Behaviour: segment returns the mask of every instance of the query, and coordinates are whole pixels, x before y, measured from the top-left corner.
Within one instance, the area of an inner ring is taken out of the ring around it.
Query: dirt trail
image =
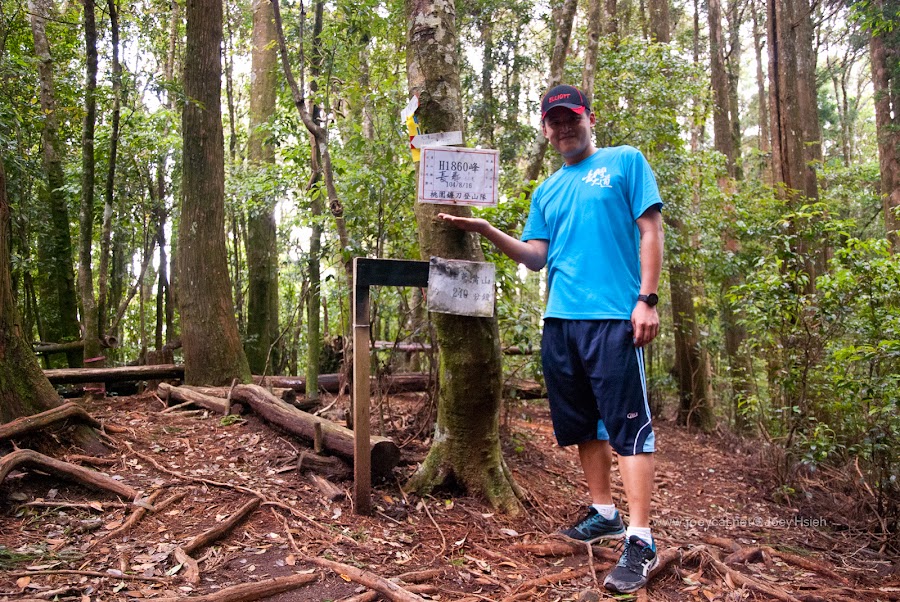
[[[586,488],[573,451],[558,448],[553,441],[545,404],[537,401],[508,408],[504,453],[510,468],[529,498],[526,509],[516,518],[495,514],[476,500],[450,491],[422,499],[402,492],[399,487],[428,449],[427,433],[416,437],[425,399],[416,393],[394,396],[383,405],[387,435],[405,443],[401,463],[390,479],[375,483],[375,516],[357,517],[347,496],[332,502],[309,474],[296,474],[297,457],[308,444],[274,430],[250,414],[234,422],[203,411],[161,413],[162,403],[151,394],[89,402],[87,411],[105,423],[128,429],[109,437],[114,464],[96,468],[145,493],[138,507],[35,471],[14,472],[0,486],[0,599],[117,600],[187,597],[224,600],[241,583],[260,587],[291,583],[289,590],[265,599],[283,601],[376,600],[364,579],[401,577],[397,595],[439,600],[613,600],[599,585],[619,551],[607,548],[587,549],[562,543],[552,534],[583,512]],[[755,453],[717,437],[693,435],[664,421],[657,421],[657,482],[653,529],[666,565],[642,593],[615,599],[728,601],[747,600],[900,600],[897,561],[869,548],[864,534],[850,532],[837,513],[815,515],[772,502],[773,485]],[[46,436],[40,442],[20,440],[19,445],[38,445],[60,457],[73,453]],[[184,549],[219,526],[224,537],[183,555]],[[350,568],[335,571],[312,561],[324,558]],[[241,506],[249,512],[244,520],[230,525]],[[335,481],[348,494],[351,481]],[[372,419],[375,433],[382,419]]]

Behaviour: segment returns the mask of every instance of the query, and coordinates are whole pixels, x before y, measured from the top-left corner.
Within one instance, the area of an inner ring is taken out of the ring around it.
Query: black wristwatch
[[[655,307],[659,301],[659,296],[655,293],[651,293],[646,295],[642,294],[638,294],[638,301],[642,301],[651,307]]]

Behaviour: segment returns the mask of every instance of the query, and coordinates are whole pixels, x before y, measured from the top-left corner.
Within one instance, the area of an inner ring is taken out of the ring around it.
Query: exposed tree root
[[[90,415],[84,408],[73,402],[67,402],[55,408],[33,415],[21,417],[0,426],[0,439],[8,439],[44,429],[55,423],[70,420],[76,420],[95,428],[101,428],[102,424]]]
[[[155,577],[145,577],[141,575],[127,574],[118,571],[114,574],[109,572],[105,572],[84,570],[60,569],[54,569],[52,570],[41,570],[14,572],[7,573],[9,576],[14,578],[27,576],[48,575],[75,575],[93,577],[99,577],[112,579],[136,581],[143,581],[168,584],[170,579]]]
[[[571,556],[583,554],[587,553],[587,546],[584,544],[559,540],[536,544],[515,544],[512,549],[528,553],[540,557],[548,557]],[[614,562],[618,561],[620,553],[613,549],[600,546],[591,546],[591,553],[597,558]]]
[[[125,499],[134,500],[139,495],[136,490],[122,483],[95,471],[49,457],[29,449],[21,449],[0,458],[0,484],[14,468],[25,466],[40,469],[60,477],[75,481],[91,488],[109,491]]]
[[[295,549],[296,553],[301,554],[305,561],[329,569],[358,583],[368,588],[378,592],[392,602],[424,602],[423,598],[393,582],[370,572],[352,566],[322,558],[316,558],[303,554],[299,549]]]
[[[255,510],[260,506],[261,499],[257,497],[245,504],[231,515],[227,520],[221,522],[211,529],[195,537],[181,548],[185,553],[189,555],[207,546],[231,532],[234,528],[244,520]]]
[[[176,598],[154,598],[155,602],[249,602],[273,596],[280,593],[293,590],[313,582],[319,577],[315,574],[295,574],[287,576],[274,578],[266,581],[242,584],[222,589],[210,594],[200,596]]]
[[[502,599],[502,602],[512,602],[523,599],[521,596],[526,594],[533,595],[531,591],[538,587],[554,583],[563,582],[582,577],[589,574],[591,569],[588,565],[570,570],[558,573],[547,575],[521,583],[513,594]]]

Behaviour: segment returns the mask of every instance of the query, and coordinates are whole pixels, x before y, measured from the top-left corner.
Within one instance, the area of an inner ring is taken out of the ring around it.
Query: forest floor
[[[307,575],[311,582],[265,599],[275,601],[411,599],[486,601],[536,600],[585,602],[604,599],[678,601],[800,600],[805,601],[900,600],[900,568],[888,545],[849,524],[842,516],[865,502],[838,495],[804,498],[806,506],[778,504],[774,480],[752,444],[725,437],[694,434],[663,419],[655,420],[658,449],[653,532],[666,567],[656,572],[645,591],[615,597],[603,589],[601,581],[618,556],[618,548],[565,544],[552,534],[584,513],[586,487],[574,451],[556,446],[545,401],[507,402],[503,415],[504,456],[528,500],[516,518],[496,513],[478,499],[448,491],[423,498],[402,492],[401,485],[427,453],[431,432],[422,419],[432,413],[424,394],[396,394],[376,405],[372,432],[383,431],[401,445],[402,459],[390,478],[374,482],[374,516],[356,516],[351,502],[352,480],[338,482],[348,495],[330,502],[307,474],[297,474],[297,457],[309,444],[272,428],[251,413],[234,422],[201,410],[161,413],[165,406],[152,392],[137,395],[88,401],[85,409],[106,425],[124,427],[106,438],[114,463],[99,469],[145,494],[158,490],[142,520],[124,525],[138,507],[32,469],[12,472],[0,485],[0,600],[110,600],[184,598],[215,601],[252,599],[231,588],[241,584],[266,584],[291,575]],[[257,496],[266,500],[222,539],[194,553],[195,567],[175,549],[223,521]],[[310,558],[327,558],[368,577],[394,578],[399,587],[389,599],[363,586],[356,572],[327,569],[310,562]],[[64,431],[38,442],[61,460],[80,451],[63,447]]]

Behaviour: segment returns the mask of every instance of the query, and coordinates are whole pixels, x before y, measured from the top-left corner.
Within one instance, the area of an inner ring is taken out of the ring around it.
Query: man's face
[[[595,117],[593,113],[584,112],[580,115],[565,107],[554,107],[548,111],[542,123],[542,132],[552,145],[563,157],[568,164],[573,164],[583,160],[593,152],[592,129],[595,124]]]

